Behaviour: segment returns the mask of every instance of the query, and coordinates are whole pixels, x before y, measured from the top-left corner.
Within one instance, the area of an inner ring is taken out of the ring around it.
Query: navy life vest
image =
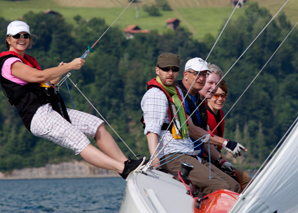
[[[198,109],[201,116],[201,122],[200,124],[195,112],[192,116],[191,116],[193,124],[196,126],[198,126],[205,130],[207,130],[207,116],[206,103],[205,101],[202,105],[200,95],[198,92],[196,95],[196,101],[195,105],[189,94],[186,97],[186,95],[188,91],[183,84],[182,80],[178,80],[180,81],[176,81],[176,85],[181,89],[185,98],[185,101],[187,101],[189,108],[190,112],[194,112],[196,109],[198,105],[199,107]]]
[[[7,79],[2,76],[2,67],[6,59],[12,57],[16,57],[21,59],[23,63],[31,67],[36,69],[41,70],[39,65],[35,58],[26,54],[22,57],[13,51],[8,51],[0,53],[0,70],[1,72],[0,79],[2,90],[8,99],[11,104],[15,106],[26,128],[30,131],[31,120],[39,107],[45,104],[50,103],[53,109],[63,116],[66,120],[70,121],[66,108],[63,101],[61,97],[57,92],[54,87],[44,88],[45,87],[40,87],[38,83],[29,83],[25,85],[20,85],[13,82]]]
[[[171,121],[174,115],[174,113],[171,108],[171,104],[174,104],[172,99],[170,95],[168,93],[160,83],[156,81],[156,78],[154,78],[148,82],[147,83],[147,88],[148,90],[155,87],[156,88],[160,89],[166,96],[168,101],[168,110],[169,120]],[[161,129],[163,130],[167,130],[167,128],[170,132],[172,128],[172,126],[174,122],[172,122],[172,123],[169,127],[169,124],[165,123],[163,124]],[[176,86],[175,87],[176,91],[178,96],[180,100],[183,104],[183,108],[184,107],[184,103],[182,102],[183,100]],[[141,121],[143,124],[145,129],[145,122],[143,117],[142,115]],[[187,118],[187,116],[185,113],[185,117]]]

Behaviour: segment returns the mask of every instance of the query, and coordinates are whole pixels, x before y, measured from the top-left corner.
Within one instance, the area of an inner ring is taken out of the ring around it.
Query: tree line
[[[152,31],[148,34],[135,34],[134,38],[127,41],[118,27],[112,27],[98,43],[94,52],[90,54],[81,70],[72,72],[71,78],[94,105],[98,110],[136,154],[149,156],[147,143],[140,120],[142,113],[140,106],[141,99],[146,90],[146,82],[156,75],[154,69],[159,53],[170,52],[180,55],[182,68],[187,60],[193,57],[206,58],[216,39],[211,35],[206,33],[203,41],[196,41],[188,30],[181,27],[174,31],[166,30],[161,36],[156,31]],[[298,99],[298,90],[295,86],[298,79],[297,59],[298,33],[293,33],[226,118],[225,138],[238,141],[246,146],[249,150],[241,159],[234,163],[243,168],[256,168],[260,165],[280,139],[297,115]],[[62,61],[67,62],[82,55],[89,45],[93,44],[108,27],[103,18],[94,18],[88,21],[78,15],[74,17],[77,23],[74,27],[60,17],[53,17],[46,14],[29,12],[23,16],[23,20],[29,24],[32,33],[37,35],[34,46],[27,53],[35,57],[39,62],[42,69],[58,65]],[[1,91],[0,98],[0,171],[9,171],[18,168],[43,166],[47,163],[56,163],[73,159],[81,160],[80,156],[75,156],[73,152],[46,140],[35,137],[26,130],[15,110]],[[229,91],[224,111],[227,112],[254,77],[259,71],[292,27],[285,14],[281,13],[267,28],[225,78],[228,84]],[[245,10],[245,15],[229,23],[219,40],[208,60],[222,68],[226,72],[273,16],[264,8],[260,8],[257,3],[252,3]],[[71,98],[65,84],[60,89],[60,93],[64,97],[67,107],[73,108],[73,100],[75,108],[99,116],[76,89],[73,85],[68,82]],[[0,34],[4,36],[6,32],[6,28],[10,21],[0,18]],[[110,131],[118,144],[127,156],[133,156],[112,131]],[[0,51],[6,51],[4,41],[0,46]],[[177,78],[182,79],[182,71]]]

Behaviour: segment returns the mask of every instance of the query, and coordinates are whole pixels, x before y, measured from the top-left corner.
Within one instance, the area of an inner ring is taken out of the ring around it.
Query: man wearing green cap
[[[183,95],[181,90],[174,85],[180,69],[180,60],[177,55],[170,53],[163,53],[158,58],[157,65],[155,69],[157,76],[148,82],[148,90],[143,97],[141,102],[141,106],[143,113],[143,119],[145,126],[144,133],[147,138],[149,150],[151,155],[153,154],[157,146],[158,146],[158,150],[162,150],[153,162],[152,166],[157,167],[162,164],[162,168],[167,169],[170,173],[174,174],[180,171],[181,162],[188,162],[195,168],[190,172],[189,177],[191,180],[199,189],[204,194],[208,194],[220,189],[228,189],[236,192],[240,192],[240,185],[235,181],[230,185],[220,177],[213,172],[213,167],[211,174],[213,179],[209,180],[209,169],[198,161],[196,157],[199,151],[195,150],[192,142],[189,136],[186,120],[187,117],[185,113],[184,106],[180,104],[183,100]],[[163,160],[160,165],[159,159]],[[158,143],[161,139],[159,147]],[[172,118],[173,120],[171,125]]]

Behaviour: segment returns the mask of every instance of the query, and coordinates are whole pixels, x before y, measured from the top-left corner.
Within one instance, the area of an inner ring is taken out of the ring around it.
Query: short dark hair
[[[228,88],[225,80],[221,80],[221,82],[219,84],[219,88],[220,88],[226,93],[228,93]]]

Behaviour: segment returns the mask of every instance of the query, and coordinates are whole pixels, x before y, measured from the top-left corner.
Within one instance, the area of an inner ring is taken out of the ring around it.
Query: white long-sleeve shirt
[[[184,139],[174,139],[169,129],[168,131],[161,130],[163,123],[170,123],[168,112],[168,100],[166,96],[160,89],[156,88],[152,88],[147,91],[143,97],[141,102],[141,106],[143,113],[143,117],[145,122],[145,126],[144,133],[146,135],[150,132],[158,135],[159,142],[163,136],[163,139],[160,146],[158,150],[159,150],[166,145],[165,149],[160,153],[159,158],[163,157],[164,155],[176,153],[177,152],[182,153],[186,152],[186,154],[191,155],[196,155],[200,152],[194,150],[193,143],[189,137]],[[178,88],[181,97],[183,97],[182,91]]]

